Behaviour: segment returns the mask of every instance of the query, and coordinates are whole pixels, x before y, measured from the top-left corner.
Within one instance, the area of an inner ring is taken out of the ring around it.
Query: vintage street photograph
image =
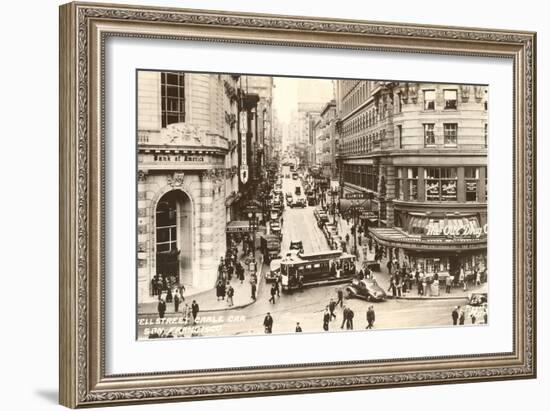
[[[137,70],[136,241],[137,336],[139,340],[337,332],[372,332],[379,329],[482,326],[488,324],[487,199],[488,86],[477,84],[450,84],[394,80],[306,78],[225,73]]]

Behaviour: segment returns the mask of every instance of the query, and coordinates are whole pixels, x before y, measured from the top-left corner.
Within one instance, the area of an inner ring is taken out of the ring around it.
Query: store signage
[[[203,163],[206,161],[204,156],[186,155],[154,155],[154,161],[161,162],[180,162],[199,163]]]
[[[246,165],[242,165],[240,168],[240,179],[243,184],[246,184],[248,181],[248,168]]]
[[[345,193],[344,196],[345,199],[367,199],[368,197],[368,193]],[[324,180],[323,182],[325,183]]]
[[[459,225],[449,224],[442,226],[438,224],[430,224],[426,226],[426,234],[429,236],[439,236],[441,235],[457,237],[471,237],[480,238],[484,234],[486,235],[488,232],[488,226],[486,223],[482,228],[472,223],[467,225]]]

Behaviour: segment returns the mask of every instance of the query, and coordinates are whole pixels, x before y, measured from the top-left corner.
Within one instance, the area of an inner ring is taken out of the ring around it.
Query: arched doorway
[[[166,280],[167,285],[175,284],[192,284],[192,208],[191,199],[181,190],[172,190],[163,195],[157,203],[155,217],[155,237],[156,263],[156,274],[162,279]]]

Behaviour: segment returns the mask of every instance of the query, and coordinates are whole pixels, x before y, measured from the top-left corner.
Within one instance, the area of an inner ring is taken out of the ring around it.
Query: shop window
[[[163,72],[161,75],[161,111],[162,127],[165,127],[170,124],[184,122],[185,120],[185,96],[184,73]]]
[[[435,146],[435,141],[434,126],[433,122],[429,124],[424,124],[424,137],[425,145],[426,147],[431,146]]]
[[[400,168],[399,167],[397,171],[396,188],[397,197],[400,201],[405,199],[404,186],[405,186],[404,173],[406,169]]]
[[[479,174],[479,168],[475,167],[465,167],[465,178],[466,200],[468,202],[478,202],[478,197],[477,192],[478,194]]]
[[[424,110],[435,110],[435,90],[424,90]]]
[[[445,146],[456,146],[457,144],[457,124],[455,123],[448,123],[444,124],[444,142]]]
[[[456,168],[425,168],[425,179],[426,201],[457,201],[457,177]]]
[[[407,170],[408,200],[417,200],[418,196],[418,170],[416,167],[407,168]]]
[[[457,109],[457,90],[444,90],[444,95],[445,105],[444,107],[446,110],[451,109]]]

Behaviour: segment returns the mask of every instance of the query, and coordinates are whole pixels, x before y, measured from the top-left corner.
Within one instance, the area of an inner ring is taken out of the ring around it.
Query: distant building
[[[338,80],[337,85],[338,131],[339,135],[338,166],[343,194],[358,192],[368,193],[370,199],[362,205],[368,210],[360,216],[364,225],[368,225],[371,237],[390,252],[429,273],[456,274],[462,266],[467,274],[475,268],[483,269],[486,265],[487,183],[487,87],[481,86],[446,84],[381,82],[372,81]],[[344,209],[351,201],[342,200]]]
[[[315,127],[316,163],[320,167],[322,176],[332,179],[337,177],[336,155],[336,151],[338,136],[336,132],[336,123],[337,117],[336,104],[335,100],[330,100],[321,110],[319,119],[316,123]]]

